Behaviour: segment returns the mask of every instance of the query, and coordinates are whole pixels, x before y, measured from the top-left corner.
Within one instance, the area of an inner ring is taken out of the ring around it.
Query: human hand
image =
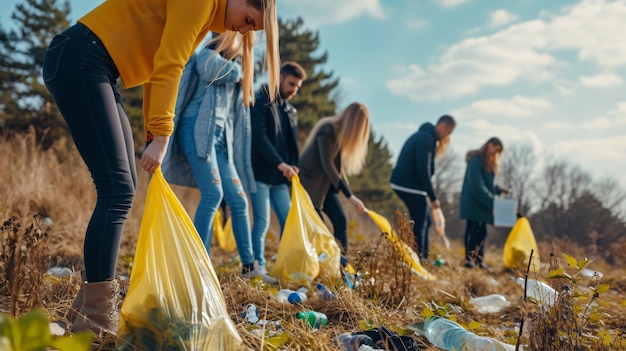
[[[287,178],[290,182],[292,178],[292,176],[298,174],[299,169],[298,171],[294,166],[289,165],[284,162],[283,162],[279,164],[277,168],[281,171],[283,176]]]
[[[140,162],[141,165],[144,170],[152,174],[157,168],[161,164],[166,152],[169,141],[169,136],[155,136],[151,143],[147,146],[142,155]]]
[[[503,194],[508,194],[510,193],[509,189],[505,188],[500,187],[502,188],[500,188],[500,193]]]
[[[357,210],[357,211],[361,213],[365,213],[367,210],[367,209],[362,201],[354,195],[351,195],[348,199]]]
[[[433,209],[437,209],[441,207],[440,205],[440,201],[437,199],[433,201],[432,202],[431,204]]]

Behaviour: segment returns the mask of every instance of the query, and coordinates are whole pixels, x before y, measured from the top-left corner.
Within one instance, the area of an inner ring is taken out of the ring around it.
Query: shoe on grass
[[[258,277],[265,283],[270,284],[275,284],[279,281],[277,279],[270,276],[264,273],[258,269],[254,269],[246,273],[242,273],[242,278],[247,279],[254,279]]]

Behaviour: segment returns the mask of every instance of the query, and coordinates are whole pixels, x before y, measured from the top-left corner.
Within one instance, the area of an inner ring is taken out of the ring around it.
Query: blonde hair
[[[332,125],[336,136],[337,147],[340,151],[342,169],[346,175],[354,175],[360,173],[365,163],[368,150],[368,144],[370,132],[369,113],[366,107],[362,103],[355,102],[346,107],[340,114],[330,117],[322,118],[314,127],[307,138],[305,149],[312,143],[321,127],[328,124]]]
[[[499,171],[500,155],[503,150],[503,144],[501,140],[497,137],[493,137],[488,140],[478,149],[468,151],[466,158],[467,163],[473,156],[477,155],[481,155],[483,167],[486,172],[491,173],[498,174]],[[493,158],[489,158],[487,154],[487,149],[489,144],[496,146],[501,148],[501,151],[495,154]]]
[[[246,107],[254,103],[254,73],[255,63],[253,49],[256,39],[255,31],[249,31],[242,35],[238,32],[227,30],[220,37],[216,52],[224,52],[227,59],[232,59],[240,55],[242,56],[243,79],[242,83],[243,97],[243,102]],[[270,100],[274,102],[278,95],[280,67],[280,59],[278,45],[279,41],[278,34],[279,29],[276,12],[276,0],[247,0],[248,4],[259,10],[263,13],[263,27],[266,39],[265,62],[268,78],[268,83]],[[230,51],[233,56],[228,56]],[[237,48],[232,51],[233,46]]]

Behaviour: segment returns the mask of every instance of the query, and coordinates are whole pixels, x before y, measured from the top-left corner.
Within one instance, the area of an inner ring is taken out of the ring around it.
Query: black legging
[[[99,39],[84,25],[77,23],[59,35],[55,36],[46,52],[43,64],[43,76],[46,86],[54,98],[67,124],[75,144],[79,152],[91,173],[97,193],[97,201],[85,234],[84,251],[84,260],[87,282],[100,282],[115,276],[116,266],[123,228],[135,194],[137,180],[132,130],[116,86],[116,81],[119,76],[116,66]]]
[[[483,262],[485,242],[487,234],[487,224],[483,222],[479,222],[475,221],[467,220],[465,235],[465,240],[466,260],[477,264],[481,264]]]
[[[334,237],[340,242],[343,255],[347,254],[348,247],[347,230],[347,222],[346,217],[340,202],[338,192],[332,188],[331,188],[326,195],[322,210],[329,218],[332,224],[334,232]],[[319,209],[318,212],[323,219],[322,214]]]
[[[405,204],[408,209],[410,218],[414,223],[413,227],[414,239],[414,249],[422,259],[428,259],[429,251],[429,240],[427,220],[428,220],[427,211],[428,209],[426,196],[401,191],[394,189],[394,190],[399,197]]]

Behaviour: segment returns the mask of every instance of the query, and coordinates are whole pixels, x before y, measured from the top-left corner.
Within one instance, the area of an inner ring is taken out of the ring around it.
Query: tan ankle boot
[[[86,283],[82,285],[83,297],[83,303],[72,325],[71,331],[74,333],[79,331],[88,330],[93,332],[98,336],[102,336],[106,334],[116,335],[118,326],[118,307],[120,291],[119,281],[115,279],[102,282],[90,283]]]

